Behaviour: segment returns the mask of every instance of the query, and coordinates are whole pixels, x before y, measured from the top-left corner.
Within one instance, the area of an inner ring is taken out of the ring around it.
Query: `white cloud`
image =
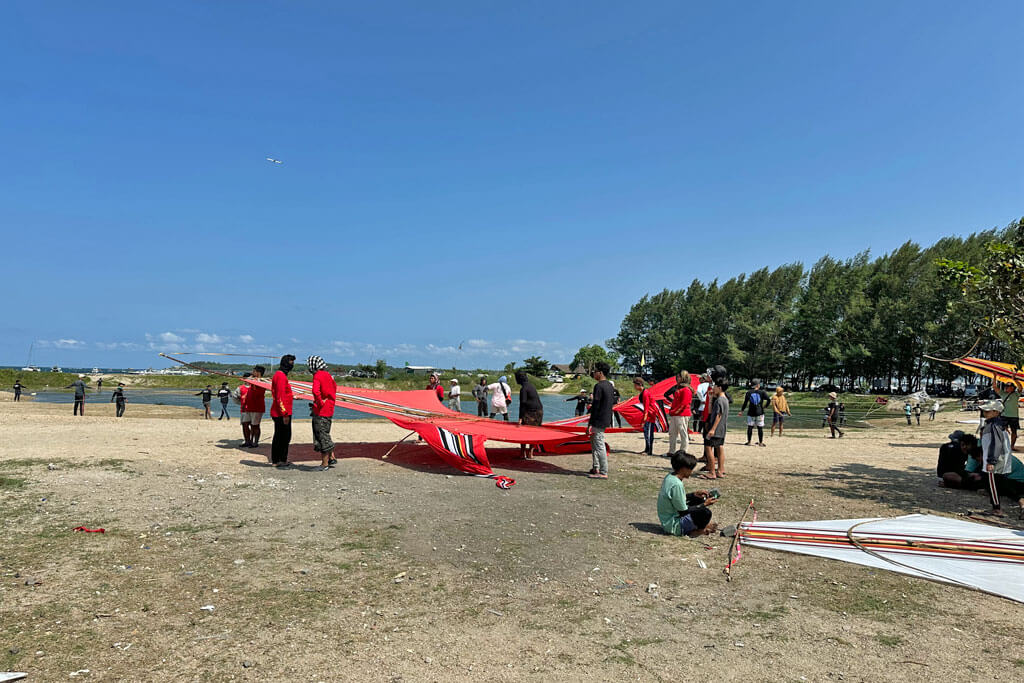
[[[37,343],[42,347],[56,348],[63,349],[76,349],[86,347],[86,342],[69,338],[62,338],[57,340],[42,340]]]
[[[146,333],[145,337],[148,342],[162,342],[166,344],[179,344],[185,341],[184,337],[178,335],[168,331],[157,334],[152,334]]]
[[[247,334],[243,334],[238,337],[239,341],[246,344],[251,344],[254,340],[253,336]]]
[[[195,341],[200,344],[220,344],[224,342],[224,337],[215,334],[201,333],[196,334]]]

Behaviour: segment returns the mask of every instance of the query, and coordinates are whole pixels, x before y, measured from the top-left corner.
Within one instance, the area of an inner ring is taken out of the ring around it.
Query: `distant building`
[[[437,368],[430,366],[420,366],[406,365],[405,369],[408,374],[414,374],[418,373],[425,374],[433,371]]]

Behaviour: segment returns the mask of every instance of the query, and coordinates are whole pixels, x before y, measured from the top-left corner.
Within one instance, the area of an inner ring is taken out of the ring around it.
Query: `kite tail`
[[[497,487],[506,491],[516,484],[516,480],[510,477],[501,475],[497,475],[493,474],[480,474],[474,475],[480,477],[494,480]]]
[[[105,533],[105,528],[99,528],[93,529],[82,526],[79,526],[72,529],[74,531],[78,531],[90,533]]]
[[[752,499],[745,510],[740,520],[737,524],[735,534],[733,538],[733,543],[728,552],[728,561],[724,571],[727,577],[727,581],[731,580],[731,568],[737,564],[742,557],[742,547],[741,538],[742,526],[748,512],[753,511],[752,523],[756,523],[757,519],[757,511],[754,505],[754,500]]]

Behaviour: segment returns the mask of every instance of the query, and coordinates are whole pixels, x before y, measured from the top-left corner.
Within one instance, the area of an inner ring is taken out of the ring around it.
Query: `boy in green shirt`
[[[690,476],[697,463],[696,457],[680,451],[672,455],[671,462],[673,472],[665,476],[657,501],[657,512],[663,529],[671,535],[696,537],[713,533],[717,530],[717,525],[711,521],[711,511],[707,508],[718,499],[707,491],[700,490],[688,495],[682,481]]]

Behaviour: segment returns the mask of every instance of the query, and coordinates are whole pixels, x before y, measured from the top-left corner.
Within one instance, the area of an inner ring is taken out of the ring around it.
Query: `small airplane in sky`
[[[283,162],[277,159],[270,157],[266,157],[266,160],[271,163],[279,165],[283,163]]]

